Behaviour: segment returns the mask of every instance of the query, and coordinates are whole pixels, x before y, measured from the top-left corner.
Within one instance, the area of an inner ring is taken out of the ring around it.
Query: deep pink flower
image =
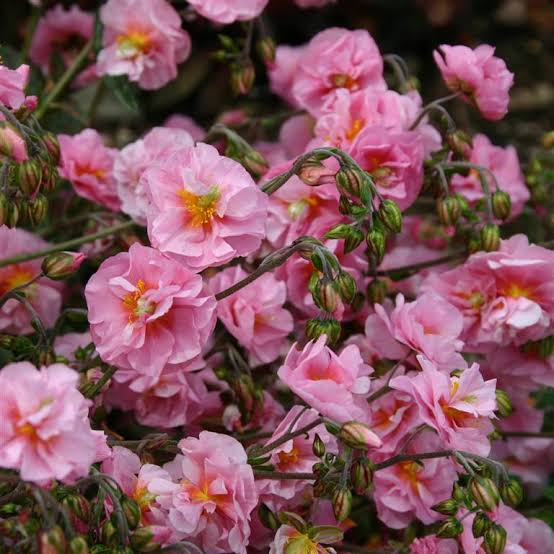
[[[300,58],[306,46],[300,46],[296,47],[285,45],[279,45],[276,49],[275,59],[268,69],[268,74],[271,91],[281,97],[290,104],[294,106],[299,105],[293,94],[292,87],[294,81],[298,70]]]
[[[215,324],[215,299],[204,291],[202,278],[154,249],[134,243],[128,251],[106,259],[89,281],[85,289],[91,333],[98,352],[103,360],[120,368],[113,378],[121,382],[130,381],[130,387],[137,392],[142,392],[158,383],[162,370],[171,367],[186,370],[198,369],[198,360]]]
[[[195,11],[204,17],[220,24],[230,24],[236,21],[244,21],[253,19],[260,15],[266,6],[269,0],[189,0],[189,3]]]
[[[325,345],[326,337],[322,336],[315,342],[310,340],[302,351],[297,350],[297,344],[293,345],[278,373],[279,377],[295,394],[320,413],[341,423],[352,420],[367,421],[367,405],[365,397],[370,387],[369,374],[374,370],[363,363],[358,347],[350,344],[338,355]]]
[[[4,65],[0,64],[0,103],[13,110],[19,109],[24,103],[26,99],[24,90],[27,85],[29,79],[30,67],[27,65],[21,65],[15,70],[10,69]],[[0,119],[4,119],[3,113]]]
[[[293,94],[299,106],[315,115],[319,114],[324,103],[334,96],[337,89],[347,89],[354,92],[369,87],[384,91],[386,85],[383,79],[383,60],[373,39],[366,30],[349,30],[335,27],[326,29],[314,36],[301,54],[293,81]]]
[[[37,312],[46,328],[51,327],[55,322],[60,312],[62,302],[61,293],[64,285],[46,278],[42,278],[24,289],[25,297]],[[22,229],[10,229],[5,226],[0,226],[0,250],[3,258],[25,253],[39,251],[46,248],[50,245],[38,237]],[[0,268],[0,296],[19,286],[23,285],[41,273],[41,258]],[[14,299],[9,299],[0,310],[0,331],[8,333],[25,334],[33,332],[31,324],[31,315],[23,304]]]
[[[102,205],[113,211],[118,211],[120,207],[120,201],[117,195],[115,181],[113,177],[113,166],[117,150],[112,148],[105,147],[101,135],[93,129],[86,129],[75,135],[59,135],[61,154],[59,171],[61,176],[70,181],[78,195],[91,201]]]
[[[85,12],[75,5],[67,10],[61,5],[57,5],[51,9],[45,12],[39,21],[32,41],[29,56],[32,61],[40,67],[44,73],[49,74],[53,55],[60,56],[66,66],[69,67],[88,40],[92,38],[94,27],[94,18],[93,14]],[[84,86],[96,78],[96,69],[94,63],[78,75],[75,82],[78,86]]]
[[[508,111],[509,96],[508,92],[512,85],[514,76],[507,68],[505,62],[494,55],[495,49],[489,45],[480,45],[474,50],[464,46],[457,46],[441,45],[433,54],[447,87],[452,91],[459,92],[474,103],[484,117],[491,120],[498,120],[503,118]]]
[[[516,217],[522,212],[524,204],[529,200],[530,194],[524,180],[515,148],[511,145],[505,148],[493,145],[485,135],[477,134],[473,139],[473,145],[471,151],[470,162],[491,170],[500,189],[509,194],[512,202],[512,217]],[[453,176],[450,183],[453,191],[460,193],[473,204],[484,197],[484,193],[481,184],[478,172],[472,168],[467,176],[457,175]],[[495,184],[489,175],[485,174],[492,191],[495,191]]]
[[[258,501],[252,468],[247,462],[247,455],[241,444],[235,439],[229,436],[206,431],[202,431],[197,438],[190,437],[180,441],[178,445],[183,453],[164,467],[171,476],[172,480],[160,478],[152,480],[147,490],[155,495],[161,507],[169,512],[169,521],[174,529],[184,537],[197,543],[205,552],[216,553],[233,552],[237,554],[245,554],[250,534],[250,517]]]
[[[142,138],[126,146],[118,153],[114,163],[113,172],[114,177],[117,182],[117,191],[122,204],[120,209],[129,215],[139,223],[146,225],[146,216],[149,206],[149,202],[142,177],[145,171],[158,160],[162,160],[174,152],[182,148],[194,145],[194,140],[186,130],[163,127],[154,127]]]
[[[2,421],[0,428],[0,466],[18,470],[22,479],[36,482],[85,476],[96,459],[96,438],[87,418],[89,403],[77,389],[78,373],[63,364],[55,364],[39,370],[27,362],[7,364],[0,373],[0,417]]]
[[[98,55],[97,68],[99,74],[124,75],[144,89],[159,89],[177,76],[177,65],[188,58],[191,48],[190,37],[181,27],[181,17],[167,0],[109,0],[100,10],[101,21],[104,25],[103,48]]]
[[[148,215],[148,233],[153,246],[174,257],[196,271],[223,264],[238,256],[246,256],[257,249],[265,235],[264,231],[267,208],[267,197],[256,185],[245,169],[235,161],[220,155],[213,146],[201,143],[193,147],[179,150],[145,172],[144,177],[151,203],[151,209]]]
[[[454,539],[443,539],[439,538],[435,535],[429,535],[424,537],[415,539],[410,545],[410,554],[458,554],[458,545]]]
[[[496,379],[484,381],[477,363],[462,372],[460,377],[449,376],[438,370],[436,366],[422,356],[417,356],[422,372],[395,377],[390,382],[391,388],[410,394],[418,407],[422,421],[436,430],[444,445],[450,447],[486,456],[490,450],[488,435],[493,429],[491,418],[495,418],[496,400],[495,396]]]
[[[270,273],[266,273],[248,286],[218,302],[217,311],[218,316],[227,329],[249,353],[249,364],[253,366],[269,363],[278,358],[282,350],[286,345],[286,336],[293,331],[293,318],[289,311],[283,308],[286,298],[286,286],[284,282],[278,280]],[[247,276],[246,272],[239,266],[228,268],[214,276],[210,281],[210,288],[216,293],[226,289]]]

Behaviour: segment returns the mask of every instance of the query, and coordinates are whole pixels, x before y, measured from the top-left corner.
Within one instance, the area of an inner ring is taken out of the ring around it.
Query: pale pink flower
[[[113,169],[113,174],[117,184],[117,190],[121,203],[121,210],[129,215],[139,223],[145,225],[149,202],[142,177],[145,171],[159,160],[163,160],[172,153],[182,148],[194,145],[194,140],[187,131],[179,129],[163,127],[153,127],[145,136],[126,146],[117,155]]]
[[[458,478],[455,463],[448,458],[435,458],[419,462],[413,461],[400,462],[375,473],[374,480],[374,497],[379,519],[389,527],[396,529],[401,529],[407,526],[415,517],[425,524],[429,524],[439,520],[444,517],[431,509],[433,505],[450,497],[453,484]],[[411,454],[422,452],[428,452],[440,449],[440,441],[432,432],[424,432],[416,437],[408,447],[407,452]]]
[[[416,356],[423,370],[416,374],[411,374],[395,377],[390,381],[391,388],[410,394],[417,405],[423,422],[436,430],[444,445],[453,448],[487,456],[490,450],[488,435],[493,429],[491,418],[495,418],[496,400],[495,396],[496,379],[484,381],[477,363],[462,372],[460,376],[449,376],[438,370],[436,366],[422,356]]]
[[[253,366],[269,363],[277,359],[286,343],[286,336],[293,331],[293,318],[289,311],[283,308],[286,298],[286,286],[284,282],[278,280],[270,273],[266,273],[249,285],[226,298],[219,301],[217,307],[217,315],[227,329],[249,353],[249,364]],[[210,288],[215,293],[223,291],[247,276],[246,272],[239,266],[228,268],[217,274],[210,281]]]
[[[216,23],[225,24],[230,24],[236,21],[245,21],[253,19],[260,15],[266,6],[269,0],[189,0],[189,3],[195,11],[204,17]]]
[[[83,47],[92,37],[94,29],[94,18],[93,14],[85,12],[75,5],[67,10],[60,4],[46,11],[39,21],[33,38],[29,52],[30,59],[41,68],[46,75],[50,73],[53,54],[60,56],[66,67],[70,66]],[[84,86],[96,78],[96,69],[94,63],[78,75],[74,83],[80,86]]]
[[[382,305],[376,303],[375,311],[385,323],[391,335],[398,341],[413,350],[422,354],[440,369],[449,370],[467,367],[466,363],[460,352],[463,347],[463,342],[458,338],[463,330],[463,316],[457,309],[441,297],[432,293],[424,293],[413,302],[406,303],[403,295],[399,294],[396,298],[396,305],[393,311],[388,315]]]
[[[0,466],[18,470],[22,479],[41,483],[53,479],[63,480],[71,476],[85,476],[96,458],[97,444],[87,416],[90,403],[77,389],[79,374],[63,364],[56,364],[38,369],[28,362],[7,364],[0,373],[0,417],[2,421],[0,428]]]
[[[494,176],[499,188],[510,195],[512,206],[511,217],[516,217],[522,212],[524,205],[530,198],[530,194],[525,182],[520,166],[517,153],[514,147],[510,145],[505,148],[493,145],[485,135],[477,134],[473,139],[473,143],[469,162],[490,169]],[[453,175],[450,184],[453,191],[461,194],[473,204],[484,197],[479,174],[475,169],[471,169],[467,176]],[[485,174],[491,188],[494,193],[495,184],[490,175]]]
[[[503,118],[508,111],[509,97],[508,91],[513,84],[514,75],[508,70],[504,61],[494,55],[495,49],[489,45],[480,45],[474,50],[464,46],[457,46],[441,45],[433,54],[447,87],[452,91],[462,93],[463,97],[473,102],[484,117],[491,120],[498,120]]]
[[[11,125],[2,121],[3,114],[0,113],[0,161],[4,162],[6,157],[18,162],[28,159],[27,147],[25,140],[17,130]]]
[[[337,89],[344,89],[354,91],[372,87],[382,91],[387,87],[383,79],[383,60],[375,42],[366,30],[349,30],[335,27],[326,29],[313,37],[301,54],[293,81],[293,94],[298,104],[313,114],[318,115],[324,103],[334,96]]]
[[[86,129],[75,135],[71,136],[63,134],[59,136],[61,154],[59,171],[61,176],[70,181],[76,193],[82,197],[102,205],[113,211],[118,211],[120,207],[120,201],[117,195],[116,184],[113,175],[113,165],[117,153],[116,149],[105,147],[101,135],[93,129]]]
[[[85,290],[91,334],[99,354],[103,360],[120,368],[113,378],[121,382],[130,381],[130,387],[137,392],[143,392],[157,383],[163,370],[169,366],[185,370],[198,369],[198,360],[215,324],[215,299],[204,290],[202,278],[154,249],[134,243],[128,251],[106,259],[89,281]]]
[[[61,356],[72,362],[76,361],[75,352],[80,349],[84,348],[92,342],[91,333],[87,331],[83,333],[69,333],[57,336],[54,342],[54,349],[57,356]]]
[[[410,545],[410,554],[458,554],[458,545],[454,539],[442,539],[434,535],[429,535],[424,537],[415,539]]]
[[[152,208],[148,215],[148,233],[153,246],[174,257],[196,271],[201,271],[208,267],[221,265],[238,256],[246,256],[257,249],[265,235],[265,223],[267,208],[267,197],[256,185],[245,169],[235,161],[220,155],[213,146],[201,143],[193,147],[179,150],[145,172],[144,177]]]
[[[4,65],[0,64],[0,103],[13,110],[17,110],[25,103],[26,97],[24,91],[28,83],[30,70],[28,65],[21,65],[15,70],[10,69]],[[4,119],[3,113],[0,119]]]
[[[521,234],[502,241],[499,251],[473,254],[463,265],[429,278],[423,283],[422,290],[431,290],[442,296],[464,315],[464,331],[461,338],[469,349],[489,350],[509,344],[520,345],[529,340],[537,340],[549,334],[554,314],[554,283],[551,278],[554,271],[554,254],[551,250],[529,243],[527,237]]]
[[[103,48],[98,55],[97,70],[100,75],[127,75],[130,80],[137,83],[143,90],[159,89],[177,76],[177,66],[188,58],[191,48],[190,37],[181,27],[181,19],[178,13],[167,0],[110,0],[100,8],[100,18],[104,25]]]
[[[178,129],[181,129],[188,132],[195,142],[203,140],[206,134],[205,129],[198,125],[194,119],[189,116],[181,114],[173,114],[167,118],[163,124],[163,127]]]
[[[297,344],[293,345],[278,373],[282,381],[297,395],[309,405],[323,415],[342,423],[352,420],[367,421],[368,410],[365,399],[370,387],[369,374],[374,370],[363,363],[358,347],[350,344],[338,355],[325,345],[326,338],[323,334],[317,341],[309,341],[302,351],[297,350]]]
[[[527,554],[541,554],[545,552],[554,552],[554,532],[550,526],[542,520],[534,518],[529,518],[525,526],[522,537],[519,544],[522,548],[526,550]]]
[[[294,106],[300,106],[293,95],[292,86],[298,70],[300,58],[306,46],[299,46],[295,47],[286,45],[279,45],[276,49],[275,58],[274,62],[268,67],[268,74],[271,91],[282,98],[290,104]]]
[[[247,455],[241,444],[235,439],[229,436],[206,431],[202,431],[197,438],[189,437],[180,441],[178,445],[183,454],[178,456],[164,467],[171,476],[172,480],[160,478],[154,480],[149,484],[148,491],[156,495],[157,500],[164,510],[169,512],[168,520],[173,528],[189,540],[194,540],[205,552],[216,553],[233,552],[237,554],[245,554],[250,534],[250,517],[258,501],[252,468],[247,462]]]
[[[45,278],[41,278],[24,289],[25,298],[36,311],[46,328],[53,326],[60,312],[62,301],[61,292],[63,288],[62,283]],[[39,237],[21,229],[10,229],[3,225],[0,229],[0,251],[5,258],[21,254],[43,250],[51,246]],[[31,324],[31,315],[23,304],[14,299],[9,299],[0,309],[0,331],[7,333],[20,334],[27,334],[33,332]],[[26,283],[41,273],[41,258],[0,268],[0,296]]]
[[[377,188],[384,198],[394,200],[403,211],[407,208],[417,199],[423,183],[423,171],[424,149],[422,136],[415,131],[390,131],[385,128],[377,126],[367,126],[357,136],[351,148],[351,154],[361,167],[370,174]]]

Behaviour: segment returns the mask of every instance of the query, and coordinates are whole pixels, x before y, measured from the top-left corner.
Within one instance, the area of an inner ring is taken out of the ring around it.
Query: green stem
[[[55,101],[64,91],[83,67],[93,47],[93,41],[91,38],[85,45],[68,69],[65,72],[45,99],[37,109],[35,115],[38,120],[46,113],[51,103]]]
[[[399,463],[407,461],[418,461],[424,459],[430,459],[455,456],[455,451],[451,450],[444,450],[440,451],[412,454],[403,454],[397,455],[374,465],[374,471],[382,470]]]
[[[256,479],[285,480],[313,480],[317,479],[316,474],[312,473],[289,472],[269,471],[260,470],[254,469],[254,475]]]
[[[449,129],[455,130],[455,125],[451,117],[446,110],[442,107],[442,103],[449,101],[458,97],[460,93],[453,93],[453,94],[440,98],[431,102],[423,107],[416,118],[409,127],[409,130],[415,130],[419,124],[422,120],[430,111],[437,110],[447,117],[449,126]]]
[[[85,388],[87,384],[81,391],[86,398],[91,399],[95,397],[102,389],[105,385],[111,378],[117,370],[116,366],[109,366],[103,373],[99,380],[95,384],[89,388]]]
[[[285,434],[263,447],[257,449],[252,453],[257,457],[262,456],[272,451],[272,450],[294,438],[305,434],[314,428],[324,423],[324,419],[320,417],[316,419],[310,423],[294,431]]]
[[[129,221],[104,229],[93,234],[59,243],[49,248],[39,251],[17,255],[9,258],[0,259],[0,268],[28,261],[47,256],[47,255],[61,251],[70,250],[87,243],[93,242],[96,240],[117,234],[130,228],[136,224],[132,221]]]
[[[426,268],[444,264],[449,262],[462,260],[464,258],[464,254],[461,250],[448,255],[428,261],[384,270],[377,271],[377,276],[388,276],[392,273],[397,272],[401,273],[408,272],[413,273]]]

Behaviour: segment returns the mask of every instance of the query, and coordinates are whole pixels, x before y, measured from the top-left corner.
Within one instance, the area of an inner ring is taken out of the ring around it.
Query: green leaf
[[[137,89],[125,76],[104,76],[104,82],[117,98],[120,102],[133,112],[139,112],[139,107]]]

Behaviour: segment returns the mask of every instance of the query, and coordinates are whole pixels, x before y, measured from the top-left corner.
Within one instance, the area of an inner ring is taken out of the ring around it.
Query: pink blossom
[[[85,289],[91,333],[98,352],[103,360],[120,368],[113,378],[121,382],[130,381],[130,388],[140,393],[157,384],[163,369],[172,367],[185,370],[198,369],[198,360],[215,324],[215,299],[204,291],[201,277],[192,273],[183,266],[154,249],[134,243],[128,251],[106,259],[89,281]]]
[[[86,347],[93,342],[89,331],[82,333],[69,333],[57,336],[54,343],[54,349],[57,356],[61,356],[72,362],[76,361],[75,352]]]
[[[27,85],[29,79],[30,67],[27,65],[20,65],[17,69],[13,70],[5,66],[0,64],[0,103],[13,110],[18,110],[24,103],[26,99],[24,90]],[[2,113],[2,119],[5,119]]]
[[[364,128],[357,136],[351,148],[351,155],[372,178],[379,191],[385,198],[394,200],[403,211],[407,208],[416,200],[423,183],[423,172],[424,150],[422,136],[414,131],[390,131],[380,126],[370,126]]]
[[[544,552],[554,551],[554,532],[548,524],[541,520],[533,518],[528,519],[523,532],[523,535],[520,541],[520,546],[526,550],[527,554],[541,554]]]
[[[369,88],[384,90],[386,85],[383,79],[383,60],[373,39],[366,30],[349,30],[335,27],[326,29],[313,37],[302,53],[298,62],[298,66],[293,82],[293,94],[298,104],[314,115],[318,115],[324,103],[332,98],[338,89],[346,89],[353,91]]]
[[[6,157],[18,162],[28,159],[27,147],[25,140],[17,130],[11,125],[3,122],[0,116],[0,161],[4,162]],[[0,114],[3,118],[3,114]]]
[[[464,46],[457,46],[441,45],[433,54],[447,86],[450,90],[462,93],[465,98],[473,102],[485,118],[492,120],[498,120],[503,118],[508,111],[509,96],[508,92],[513,83],[514,75],[508,71],[505,62],[494,55],[495,49],[489,45],[480,45],[474,50]]]
[[[488,455],[490,448],[488,437],[493,428],[490,419],[495,417],[496,401],[495,397],[496,379],[484,381],[477,363],[462,372],[460,376],[449,376],[438,370],[436,366],[422,356],[416,356],[423,370],[415,375],[410,374],[394,377],[390,382],[391,388],[410,394],[418,407],[422,421],[437,431],[438,435],[446,446],[475,453],[484,456]]]
[[[415,539],[410,545],[410,554],[458,554],[458,546],[455,540],[451,539],[443,539],[439,538],[435,535],[429,535],[424,537]]]
[[[424,293],[413,302],[406,303],[403,295],[399,294],[396,299],[396,307],[389,315],[380,304],[375,304],[375,311],[385,323],[390,333],[397,341],[422,354],[440,369],[449,370],[466,367],[466,363],[460,352],[463,347],[463,342],[458,339],[463,329],[463,316],[457,309],[438,295],[431,293]]]
[[[92,38],[94,27],[94,15],[81,10],[76,4],[67,10],[62,5],[57,5],[51,9],[45,12],[39,21],[30,47],[29,56],[32,61],[40,67],[44,73],[50,74],[52,58],[54,54],[59,55],[68,68],[88,40]],[[79,74],[75,82],[80,86],[84,86],[96,78],[96,67],[92,65]]]
[[[164,467],[171,476],[172,480],[160,478],[152,480],[148,488],[149,492],[155,494],[157,501],[169,514],[169,521],[174,530],[189,540],[193,540],[205,551],[215,553],[233,552],[239,554],[245,554],[250,534],[250,517],[258,501],[252,468],[247,462],[247,455],[241,444],[235,439],[229,436],[206,431],[202,431],[197,438],[189,437],[180,441],[178,445],[183,453]]]
[[[253,19],[260,15],[266,6],[269,0],[189,0],[189,3],[195,11],[204,17],[220,24],[230,24],[236,21],[245,21]]]
[[[284,122],[280,129],[279,136],[279,144],[284,153],[286,159],[294,158],[304,153],[308,148],[309,143],[313,136],[314,124],[314,119],[310,116],[306,114],[300,114],[291,117]],[[276,163],[280,163],[285,160],[283,159]],[[269,161],[272,165],[276,165]]]
[[[268,69],[268,75],[270,83],[270,88],[272,92],[281,97],[290,104],[294,106],[299,105],[293,94],[292,87],[294,81],[298,70],[300,58],[306,46],[293,47],[286,45],[279,45],[276,49],[275,59]]]
[[[356,345],[349,345],[338,355],[325,345],[326,337],[322,336],[316,341],[309,341],[302,351],[297,350],[297,344],[293,345],[278,373],[282,381],[296,394],[309,405],[324,415],[341,423],[351,420],[358,420],[363,422],[367,420],[367,406],[364,396],[369,392],[370,384],[368,376],[373,369],[363,363],[359,350]]]
[[[220,155],[213,146],[200,143],[194,147],[186,148],[176,152],[145,172],[144,177],[152,208],[148,215],[148,232],[152,244],[163,252],[173,256],[195,271],[200,271],[208,267],[223,264],[238,256],[246,256],[257,249],[265,235],[264,229],[267,207],[267,197],[256,185],[244,168],[235,161]]]
[[[61,154],[59,171],[61,176],[70,181],[78,195],[91,201],[102,205],[113,211],[118,211],[120,207],[120,201],[117,195],[115,181],[112,174],[115,157],[117,153],[116,149],[105,147],[101,135],[93,129],[86,129],[75,135],[59,135]]]
[[[452,486],[457,479],[456,464],[448,458],[435,458],[419,462],[412,461],[400,462],[375,473],[374,482],[374,497],[379,519],[392,529],[403,529],[415,518],[426,524],[432,523],[444,517],[431,509],[433,505],[451,496]],[[440,441],[433,433],[425,432],[416,437],[410,444],[407,451],[411,454],[438,450],[440,446]]]
[[[141,224],[146,224],[146,216],[149,206],[149,202],[142,177],[145,171],[157,161],[165,158],[174,152],[182,148],[194,145],[194,140],[188,132],[180,129],[161,127],[154,127],[142,138],[128,145],[121,150],[116,157],[113,169],[113,174],[117,184],[117,191],[122,204],[120,209]]]
[[[251,284],[226,298],[218,302],[217,311],[218,316],[227,329],[249,353],[249,364],[253,366],[269,363],[277,359],[286,343],[286,336],[293,331],[293,318],[289,311],[283,308],[286,298],[286,286],[284,282],[278,280],[270,273],[266,273]],[[214,292],[222,292],[248,275],[239,265],[224,270],[211,279],[210,286]]]
[[[0,466],[18,470],[22,479],[41,483],[53,479],[63,480],[71,475],[80,477],[87,474],[96,457],[96,438],[87,417],[89,403],[77,389],[78,373],[63,364],[56,364],[38,369],[28,362],[7,364],[0,373],[0,417],[3,423],[0,427]]]
[[[516,217],[522,212],[524,205],[530,198],[530,194],[524,180],[515,148],[511,145],[505,148],[494,146],[485,135],[477,134],[473,139],[473,143],[469,162],[490,169],[500,189],[509,194],[512,202],[512,217]],[[452,190],[461,194],[472,203],[484,198],[484,194],[478,172],[472,168],[466,176],[454,175],[451,180]],[[486,176],[492,189],[495,190],[495,184],[487,174]]]
[[[25,288],[25,298],[36,311],[46,328],[53,326],[60,312],[62,301],[61,292],[63,288],[62,284],[46,278],[41,278]],[[0,226],[0,250],[3,258],[25,253],[43,250],[50,245],[37,236],[21,229],[10,229],[5,226]],[[0,296],[28,282],[41,273],[41,258],[0,268]],[[27,334],[33,332],[30,313],[23,304],[14,299],[9,299],[0,309],[0,331],[7,333],[16,333]]]
[[[97,68],[100,75],[127,75],[130,80],[137,83],[141,88],[149,90],[160,88],[177,76],[177,66],[188,58],[191,48],[190,37],[181,27],[181,17],[167,0],[110,0],[100,8],[100,18],[104,25],[103,48],[98,55]]]
[[[195,142],[203,140],[206,134],[206,131],[194,121],[194,119],[186,115],[180,114],[173,114],[167,118],[163,124],[163,127],[181,129],[188,132]]]

